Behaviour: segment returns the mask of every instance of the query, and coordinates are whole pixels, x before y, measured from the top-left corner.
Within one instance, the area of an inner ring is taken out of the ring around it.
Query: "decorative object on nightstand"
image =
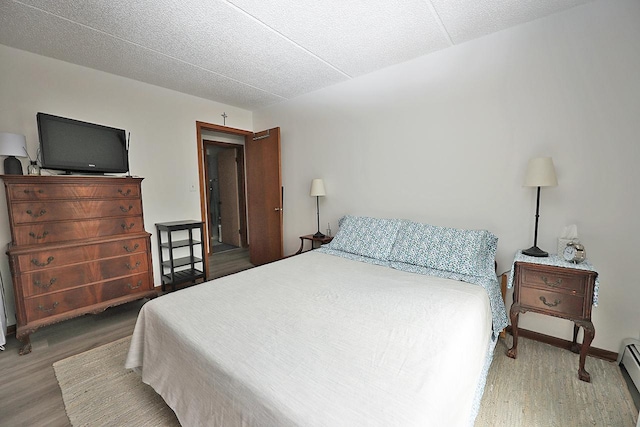
[[[0,132],[0,156],[7,156],[4,162],[4,174],[9,175],[23,175],[23,170],[21,162],[15,157],[27,157],[26,144],[26,139],[24,135],[2,132]]]
[[[539,214],[540,194],[540,187],[558,186],[558,183],[553,162],[551,157],[538,157],[530,160],[526,171],[524,186],[529,187],[537,187],[536,211],[535,218],[535,222],[534,243],[532,247],[523,251],[524,254],[536,257],[547,257],[548,253],[537,247],[537,241]]]
[[[310,196],[316,197],[317,205],[317,232],[313,236],[317,238],[322,238],[326,236],[320,232],[320,228],[319,223],[320,225],[319,212],[319,196],[326,196],[326,193],[323,181],[322,179],[313,179],[311,185]]]
[[[571,262],[576,264],[585,261],[586,257],[586,253],[583,245],[579,243],[573,242],[569,242],[566,246],[563,252],[563,257],[567,262]]]
[[[296,255],[302,253],[305,241],[311,241],[311,250],[315,249],[321,245],[326,244],[332,241],[334,237],[326,236],[318,237],[314,235],[309,234],[309,235],[300,236],[301,243],[299,249],[296,253]],[[316,243],[319,243],[319,245],[315,246]]]
[[[513,303],[510,310],[513,340],[513,344],[506,355],[515,359],[517,355],[519,314],[528,311],[574,321],[573,339],[570,351],[580,354],[578,375],[580,380],[590,382],[590,374],[584,369],[586,357],[595,334],[595,329],[591,319],[592,306],[597,306],[599,285],[598,274],[587,260],[580,264],[573,264],[565,261],[562,257],[555,255],[544,258],[527,256],[519,251],[515,257],[508,284],[509,288],[513,286]],[[583,327],[584,335],[582,344],[577,343],[578,329]]]

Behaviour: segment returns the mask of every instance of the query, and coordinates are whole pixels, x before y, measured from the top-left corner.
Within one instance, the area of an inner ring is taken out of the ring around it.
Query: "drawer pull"
[[[53,285],[57,280],[57,278],[51,278],[48,284],[44,284],[37,280],[34,281],[34,285],[43,289],[47,289]]]
[[[134,290],[140,288],[142,284],[142,280],[139,280],[136,286],[134,286],[130,283],[127,283],[127,287],[132,290]]]
[[[122,247],[126,250],[125,251],[130,253],[135,251],[139,248],[139,244],[136,243],[133,247],[132,249],[125,245]]]
[[[120,206],[120,210],[125,213],[126,213],[133,209],[133,206],[131,205],[129,205],[128,208],[123,206]]]
[[[25,189],[24,192],[26,194],[33,193],[35,194],[36,192],[40,194],[43,194],[44,192],[44,190],[40,189],[36,191],[37,190],[31,190]]]
[[[552,287],[559,287],[562,283],[562,278],[558,278],[554,283],[550,283],[547,277],[543,276],[541,276],[541,279],[545,285]]]
[[[129,196],[131,193],[131,189],[127,189],[126,192],[123,190],[122,189],[118,189],[118,193],[119,193],[124,196]]]
[[[127,227],[127,225],[126,223],[122,223],[121,226],[124,230],[128,230],[132,229],[135,225],[134,223],[130,223]]]
[[[37,309],[40,311],[46,312],[49,313],[55,310],[56,308],[59,304],[59,302],[54,302],[51,308],[46,308],[41,305],[38,305]]]
[[[31,261],[33,264],[39,267],[44,267],[50,264],[54,259],[54,258],[55,257],[52,256],[48,257],[46,262],[41,262],[37,259],[33,258]]]
[[[34,214],[31,210],[27,210],[26,213],[31,216],[35,218],[37,218],[42,216],[48,212],[44,209],[41,209],[39,213]]]
[[[29,235],[30,236],[33,238],[35,238],[37,240],[44,239],[49,233],[46,231],[44,231],[42,235],[37,235],[33,232],[30,232]]]
[[[138,268],[141,264],[141,262],[139,261],[137,261],[134,266],[131,266],[131,264],[127,263],[126,266],[129,270],[133,270]]]
[[[545,297],[541,295],[539,299],[543,302],[542,303],[545,305],[549,307],[554,307],[560,304],[561,302],[562,301],[557,299],[553,302],[555,303],[551,303],[547,302]]]

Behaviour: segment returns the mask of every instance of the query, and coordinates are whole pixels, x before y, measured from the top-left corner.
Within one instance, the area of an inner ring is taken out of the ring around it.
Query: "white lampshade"
[[[313,179],[311,184],[310,195],[314,197],[319,196],[326,196],[326,193],[323,181],[322,179]]]
[[[2,132],[0,132],[0,156],[8,156],[27,157],[26,144],[26,138],[24,135]]]
[[[558,184],[552,157],[537,157],[539,158],[534,158],[529,161],[523,186],[530,187],[550,187],[557,186]]]

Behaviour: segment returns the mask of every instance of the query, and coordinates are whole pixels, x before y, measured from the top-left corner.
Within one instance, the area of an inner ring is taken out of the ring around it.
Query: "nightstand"
[[[596,288],[597,273],[590,264],[571,264],[556,256],[552,256],[543,258],[531,257],[518,253],[514,262],[512,277],[512,284],[514,288],[513,301],[510,312],[513,338],[513,345],[507,352],[507,356],[515,359],[517,355],[518,335],[518,322],[519,314],[529,311],[574,321],[573,339],[571,349],[575,353],[580,353],[578,375],[580,380],[590,382],[590,375],[584,368],[586,357],[591,343],[595,335],[595,329],[591,320],[591,312],[594,301],[594,292]],[[580,326],[584,331],[584,337],[582,345],[577,343],[577,335]]]
[[[329,236],[319,237],[315,237],[311,234],[309,235],[300,236],[301,244],[300,242],[300,247],[296,254],[302,253],[305,241],[311,241],[311,250],[316,248],[323,244],[328,243],[332,241],[333,237]],[[319,243],[316,247],[316,242]]]

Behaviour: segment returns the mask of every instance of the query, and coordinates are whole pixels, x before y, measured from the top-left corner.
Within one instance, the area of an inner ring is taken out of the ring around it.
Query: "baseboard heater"
[[[623,341],[623,349],[620,354],[619,361],[624,366],[638,391],[640,392],[640,341],[631,339]]]
[[[618,364],[622,364],[629,375],[637,391],[640,392],[640,340],[632,339],[624,339],[618,357]],[[640,427],[640,413],[639,413],[636,427]]]

